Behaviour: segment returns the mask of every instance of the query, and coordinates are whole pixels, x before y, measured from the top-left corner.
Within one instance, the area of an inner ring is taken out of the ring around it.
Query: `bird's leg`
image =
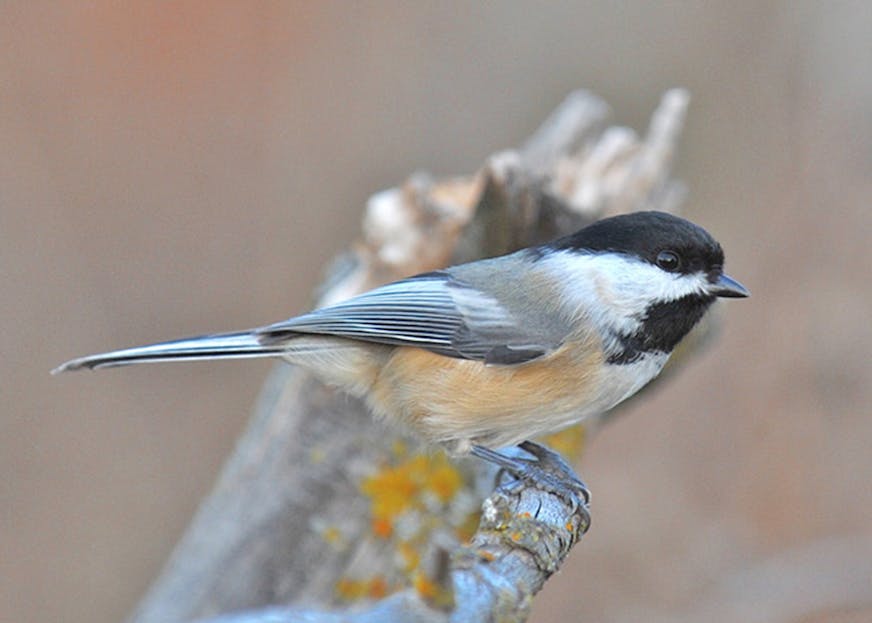
[[[555,493],[573,506],[580,502],[586,506],[590,503],[590,493],[586,486],[564,459],[557,453],[543,445],[530,441],[525,441],[517,446],[536,459],[510,457],[485,447],[477,445],[472,445],[471,452],[474,456],[496,465],[506,472],[515,476],[518,480],[516,486],[524,481],[546,491]]]

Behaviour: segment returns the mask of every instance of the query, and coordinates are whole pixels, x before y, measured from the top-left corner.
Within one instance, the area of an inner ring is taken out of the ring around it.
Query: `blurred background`
[[[533,620],[673,620],[708,607],[707,620],[753,620],[712,604],[780,600],[829,586],[832,598],[789,621],[872,621],[872,571],[857,572],[872,540],[872,266],[866,253],[872,233],[872,25],[864,2],[652,3],[225,3],[11,2],[0,4],[0,287],[0,621],[105,622],[122,620],[157,573],[240,433],[270,363],[261,361],[155,366],[50,378],[48,370],[72,356],[166,338],[259,325],[305,311],[326,262],[356,235],[365,198],[421,169],[441,175],[473,172],[492,152],[521,142],[569,91],[585,86],[612,104],[616,122],[643,130],[664,89],[685,86],[693,97],[676,173],[691,190],[683,213],[712,231],[727,249],[727,269],[753,291],[753,298],[727,305],[721,339],[682,373],[620,417],[594,440],[580,468],[594,493],[594,528],[535,602]]]

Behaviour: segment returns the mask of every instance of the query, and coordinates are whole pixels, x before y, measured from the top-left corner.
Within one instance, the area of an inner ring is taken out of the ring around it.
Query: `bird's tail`
[[[206,335],[113,351],[74,359],[63,364],[52,370],[52,374],[81,369],[93,369],[129,365],[140,363],[182,360],[245,358],[279,356],[283,351],[282,346],[276,344],[270,345],[261,344],[254,331]]]

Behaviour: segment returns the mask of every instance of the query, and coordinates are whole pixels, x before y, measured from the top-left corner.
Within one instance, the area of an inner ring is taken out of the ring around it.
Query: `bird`
[[[518,465],[495,450],[515,445],[537,453],[528,440],[553,432],[610,409],[636,393],[658,375],[674,349],[718,298],[744,298],[750,291],[725,273],[723,248],[703,227],[665,212],[642,211],[604,218],[562,238],[497,257],[483,259],[409,277],[290,319],[245,331],[197,336],[77,358],[60,365],[52,373],[152,362],[275,357],[307,369],[328,383],[365,400],[374,415],[456,455],[473,454],[509,468]]]

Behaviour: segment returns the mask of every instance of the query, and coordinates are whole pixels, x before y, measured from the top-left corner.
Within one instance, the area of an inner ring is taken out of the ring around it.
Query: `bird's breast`
[[[377,377],[369,393],[370,404],[379,415],[392,419],[397,418],[431,441],[463,445],[471,443],[500,447],[561,429],[587,416],[610,408],[638,389],[660,370],[654,365],[613,366],[606,363],[600,343],[591,336],[581,340],[570,340],[550,354],[520,365],[488,365],[480,361],[446,357],[416,348],[397,348]]]

